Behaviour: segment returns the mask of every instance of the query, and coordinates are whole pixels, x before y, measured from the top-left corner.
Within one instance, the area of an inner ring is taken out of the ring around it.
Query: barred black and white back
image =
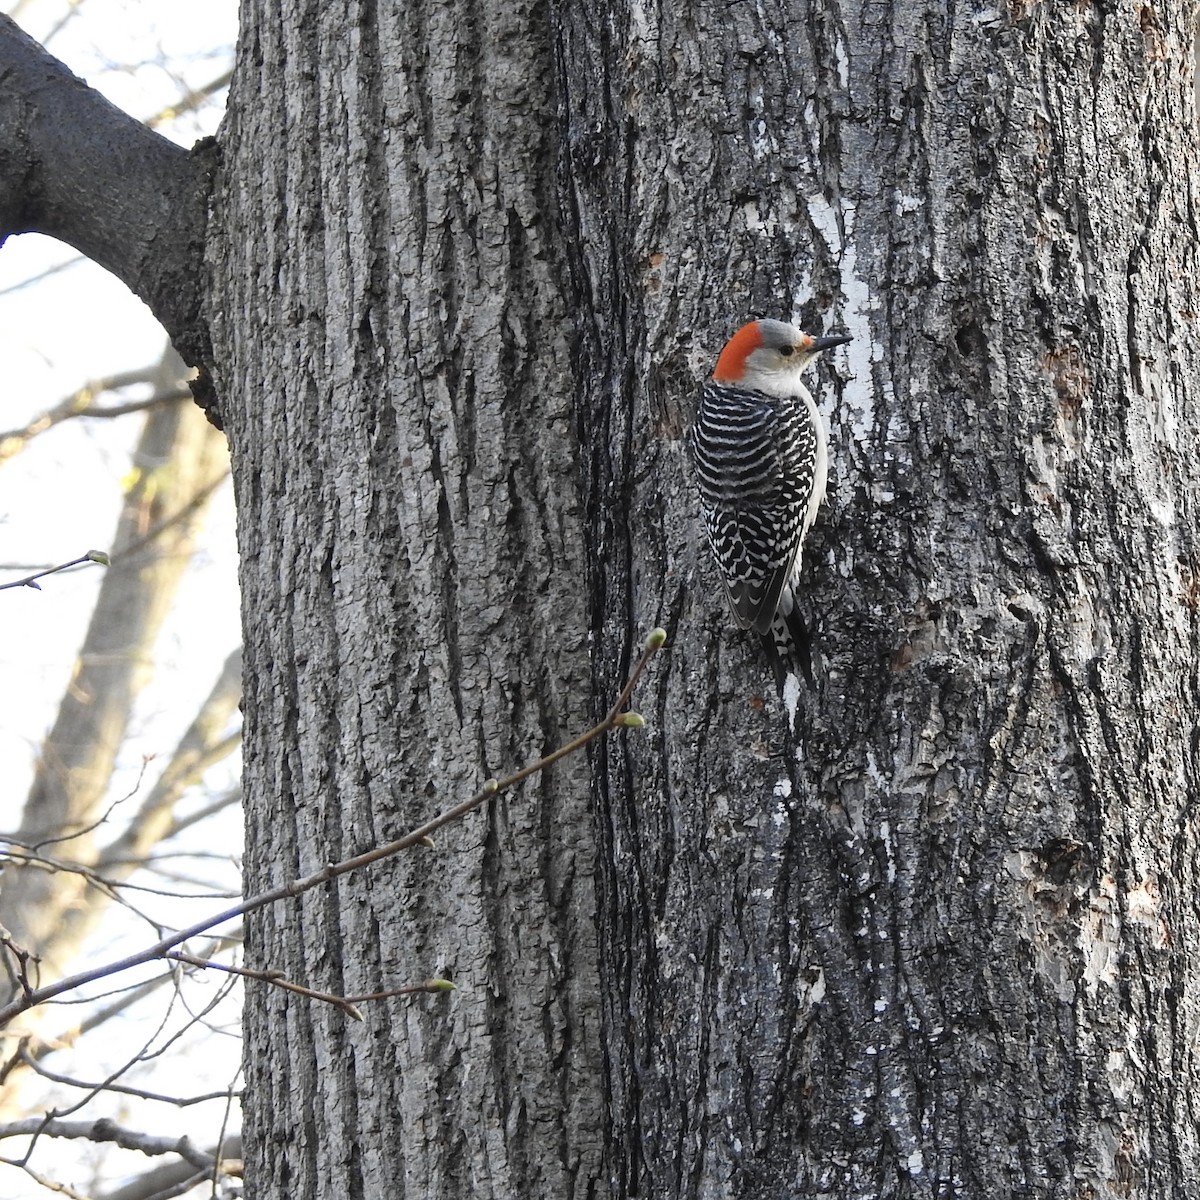
[[[796,381],[793,394],[779,395],[710,380],[702,389],[690,443],[706,529],[738,625],[760,634],[781,690],[793,660],[811,683],[811,656],[809,640],[796,597],[803,543],[825,495],[828,464],[827,435],[810,393]]]

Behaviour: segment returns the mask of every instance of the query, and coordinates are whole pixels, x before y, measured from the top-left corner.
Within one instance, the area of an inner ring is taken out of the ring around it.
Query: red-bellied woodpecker
[[[819,352],[851,341],[847,335],[812,337],[789,323],[761,319],[743,326],[725,345],[711,379],[704,384],[689,440],[709,544],[720,568],[737,625],[760,633],[782,693],[792,649],[811,684],[809,638],[796,599],[802,545],[825,495],[828,463],[828,440],[824,423],[800,376]]]

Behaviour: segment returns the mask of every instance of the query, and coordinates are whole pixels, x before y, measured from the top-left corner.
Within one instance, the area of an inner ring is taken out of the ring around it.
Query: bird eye
[[[795,351],[795,347],[788,345],[784,345],[779,348],[779,353],[786,358],[792,356]]]

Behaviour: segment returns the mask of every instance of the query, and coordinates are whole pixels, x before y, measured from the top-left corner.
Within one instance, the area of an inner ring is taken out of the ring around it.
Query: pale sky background
[[[14,429],[96,377],[151,365],[161,356],[166,336],[144,305],[120,283],[64,245],[25,235],[0,247],[0,431]],[[235,0],[0,0],[1,8],[81,77],[130,114],[149,120],[194,88],[204,88],[230,67],[238,20]],[[43,435],[0,471],[0,580],[110,546],[118,511],[119,490],[142,419],[136,416],[114,421],[70,421]],[[6,786],[0,794],[0,832],[16,827],[38,745],[52,721],[91,611],[102,568],[91,568],[44,579],[42,590],[20,589],[0,593],[5,636],[0,643],[0,755]],[[161,640],[155,675],[138,708],[112,798],[133,788],[145,754],[165,761],[239,636],[232,502],[228,486],[215,505],[199,555]],[[219,1016],[220,1031],[189,1035],[155,1076],[138,1067],[135,1086],[179,1095],[229,1086],[241,1051],[228,1029],[238,1007],[228,1002]],[[169,995],[164,992],[109,1028],[102,1044],[51,1060],[53,1070],[98,1080],[149,1037],[167,1013]],[[73,1119],[110,1115],[133,1128],[212,1142],[225,1106],[210,1104],[183,1109],[140,1101],[112,1104],[97,1100]],[[43,1144],[33,1166],[87,1194],[95,1188],[94,1155],[61,1141]],[[200,849],[217,850],[227,861],[213,876],[236,890],[240,816],[232,813],[224,823],[197,826]],[[223,90],[197,111],[157,129],[185,146],[215,131],[225,102]],[[51,1195],[15,1168],[0,1166],[0,1194],[8,1200],[42,1200]],[[225,904],[202,900],[184,913],[154,907],[155,914],[182,924],[219,909]],[[126,952],[152,941],[145,924],[129,923],[113,945]],[[157,1164],[139,1155],[125,1155],[104,1185]],[[204,1004],[224,979],[197,984],[196,1003]],[[235,776],[233,766],[213,772],[212,787],[227,786]],[[22,284],[65,262],[74,264],[27,287]],[[0,1155],[13,1155],[18,1143],[5,1141]],[[169,1020],[186,1017],[178,1005]]]

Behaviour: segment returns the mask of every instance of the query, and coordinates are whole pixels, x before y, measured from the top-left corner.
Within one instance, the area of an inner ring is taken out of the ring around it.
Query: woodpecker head
[[[814,337],[785,322],[763,319],[746,324],[728,341],[717,362],[712,378],[717,382],[736,385],[776,395],[792,395],[800,386],[800,376],[821,351],[849,342],[851,338],[846,335]]]

